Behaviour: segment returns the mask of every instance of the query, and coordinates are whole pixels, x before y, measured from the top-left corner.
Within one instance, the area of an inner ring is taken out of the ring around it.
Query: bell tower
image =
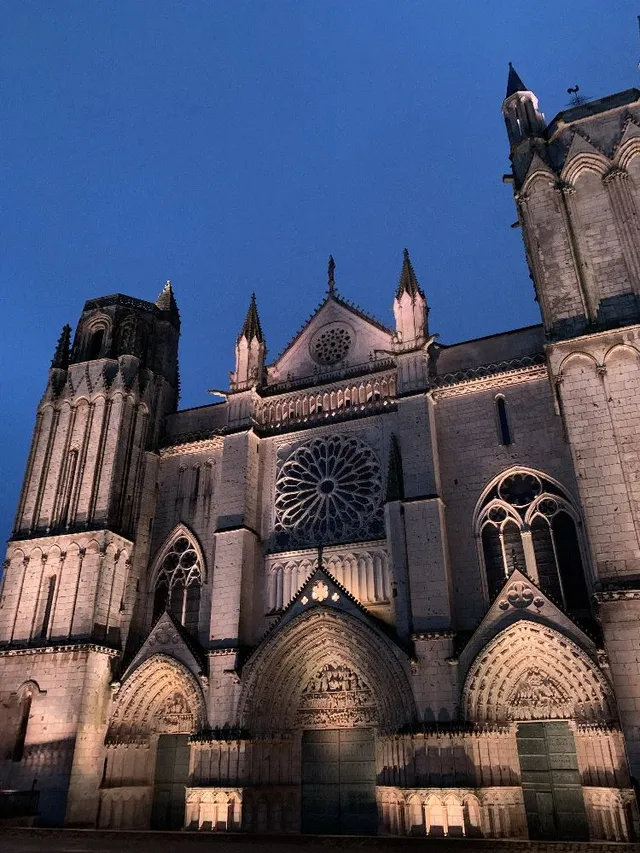
[[[154,511],[157,455],[153,452],[158,445],[164,416],[176,410],[178,395],[177,352],[180,320],[171,285],[167,283],[155,304],[117,294],[86,302],[71,345],[71,327],[64,326],[55,350],[45,391],[37,410],[36,422],[15,524],[8,546],[0,612],[0,650],[23,650],[23,658],[0,656],[0,681],[5,689],[19,693],[24,681],[33,682],[33,713],[56,724],[38,732],[37,723],[28,726],[28,736],[45,745],[53,739],[53,753],[37,776],[47,792],[42,803],[43,821],[81,825],[94,823],[97,800],[82,793],[89,780],[92,786],[101,767],[101,714],[111,678],[110,658],[124,647],[132,619],[137,583],[146,567],[150,524]],[[10,767],[11,779],[0,779],[0,786],[31,788],[28,761]],[[65,813],[65,797],[56,790],[69,791],[69,810]]]
[[[640,207],[640,91],[634,88],[591,102],[576,102],[545,126],[534,95],[524,87],[511,66],[507,96],[502,107],[510,140],[511,177],[528,260],[546,333],[548,369],[555,387],[557,413],[561,415],[573,458],[590,547],[592,567],[589,590],[595,601],[616,694],[624,699],[619,706],[633,775],[640,775],[640,682],[629,676],[627,664],[640,646],[640,437],[637,423],[640,406],[640,229],[637,224]]]

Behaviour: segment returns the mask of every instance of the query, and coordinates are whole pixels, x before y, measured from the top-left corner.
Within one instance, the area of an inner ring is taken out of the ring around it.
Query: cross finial
[[[332,255],[330,255],[328,265],[328,283],[329,293],[333,294],[335,290],[335,269],[336,265]]]

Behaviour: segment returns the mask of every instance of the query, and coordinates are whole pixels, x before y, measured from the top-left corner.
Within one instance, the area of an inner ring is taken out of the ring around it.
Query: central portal
[[[302,741],[302,832],[313,834],[376,834],[378,821],[375,792],[376,780],[375,751],[375,737],[372,729],[354,729],[304,731]]]

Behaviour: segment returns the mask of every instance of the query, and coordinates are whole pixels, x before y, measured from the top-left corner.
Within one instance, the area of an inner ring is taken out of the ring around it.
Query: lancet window
[[[157,619],[165,609],[169,610],[182,625],[190,632],[196,634],[198,628],[202,574],[201,558],[194,542],[181,532],[163,552],[155,578],[153,612],[153,620]]]
[[[579,516],[567,496],[558,485],[533,471],[523,470],[508,473],[493,486],[485,496],[478,515],[477,533],[485,566],[489,595],[493,600],[515,568],[529,575],[549,597],[565,609],[586,614],[589,609],[589,595],[584,568],[584,553]]]

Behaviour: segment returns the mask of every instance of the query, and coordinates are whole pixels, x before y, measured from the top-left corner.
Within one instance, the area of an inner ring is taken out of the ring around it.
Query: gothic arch
[[[552,483],[559,491],[570,497],[570,494],[564,485],[550,474],[531,467],[519,465],[515,465],[503,470],[489,481],[482,491],[475,506],[473,518],[473,524],[474,530],[477,530],[479,520],[481,515],[485,508],[487,498],[493,489],[504,479],[510,475],[518,473],[529,474]]]
[[[537,719],[573,719],[582,723],[609,723],[615,720],[615,707],[611,688],[588,655],[572,641],[551,628],[528,620],[520,620],[499,634],[477,655],[467,674],[462,695],[462,705],[465,718],[472,723],[490,723]]]
[[[534,170],[527,175],[519,193],[520,196],[525,196],[531,193],[534,184],[541,181],[545,189],[553,189],[556,187],[558,178],[554,171],[545,165],[544,168],[539,160]]]
[[[633,159],[640,154],[640,137],[633,137],[622,143],[622,144],[616,152],[615,161],[618,167],[627,171]]]
[[[640,358],[640,353],[636,347],[625,343],[616,343],[607,350],[602,361],[606,365],[613,357],[630,357],[636,361]]]
[[[199,563],[202,569],[202,581],[206,583],[207,573],[206,563],[202,548],[196,535],[188,526],[181,522],[170,531],[157,550],[154,558],[151,564],[152,568],[149,574],[150,588],[152,588],[162,567],[162,561],[178,538],[183,537],[188,539],[193,549],[197,553]]]
[[[378,726],[381,730],[393,731],[415,719],[415,706],[405,667],[388,640],[356,617],[322,608],[315,608],[297,617],[269,638],[246,665],[243,674],[243,688],[239,703],[238,718],[240,726],[256,731],[290,730],[299,727],[336,727],[365,724]],[[300,724],[302,694],[314,693],[313,683],[325,677],[327,671],[345,673],[357,690],[361,690],[368,707],[368,722],[362,723],[362,714],[348,711],[342,713],[320,712],[316,724]]]
[[[133,671],[119,690],[111,717],[107,738],[112,741],[116,740],[146,739],[153,733],[192,733],[202,730],[206,725],[207,718],[205,700],[199,683],[186,666],[174,658],[161,652],[149,658]]]
[[[561,173],[561,181],[573,186],[584,172],[591,172],[602,177],[607,173],[611,166],[611,162],[603,155],[582,152],[577,154],[566,164]]]

